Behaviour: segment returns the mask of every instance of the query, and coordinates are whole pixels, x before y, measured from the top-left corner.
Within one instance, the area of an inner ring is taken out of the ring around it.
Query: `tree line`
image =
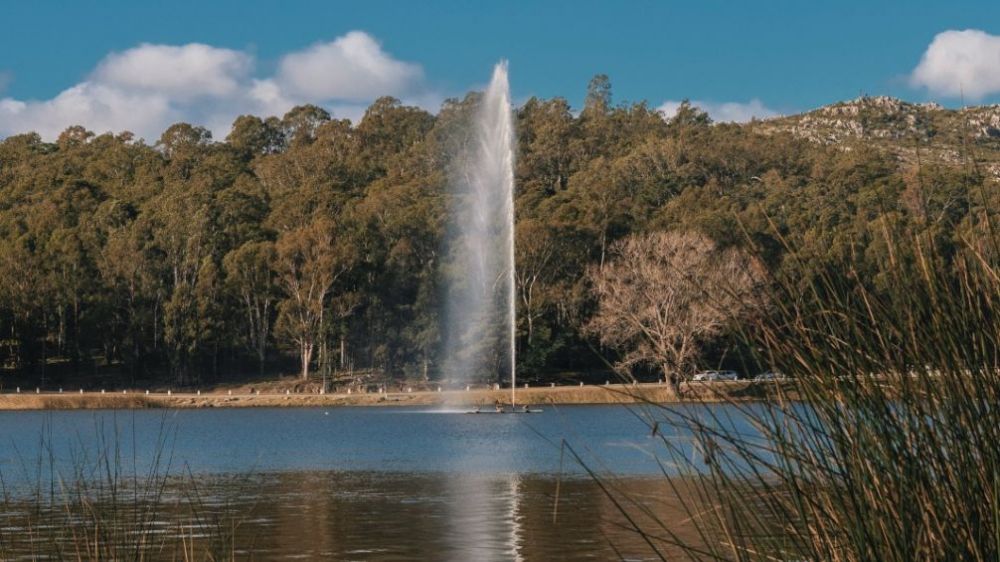
[[[450,163],[481,95],[447,100],[436,115],[387,97],[376,100],[356,125],[313,105],[296,107],[282,117],[240,116],[225,139],[213,139],[208,130],[185,122],[170,126],[154,144],[136,140],[130,133],[96,134],[74,125],[50,143],[30,132],[0,140],[0,372],[43,384],[92,377],[194,384],[257,374],[371,369],[392,378],[437,377],[441,366],[443,291],[449,276],[459,275],[447,251]],[[623,310],[616,287],[628,283],[627,264],[650,268],[665,233],[692,255],[684,262],[704,267],[706,252],[725,256],[726,264],[748,259],[768,273],[794,272],[807,284],[810,276],[838,272],[848,259],[877,291],[895,290],[879,278],[877,265],[894,257],[882,234],[906,229],[922,231],[946,257],[964,235],[984,225],[998,186],[970,160],[962,165],[917,165],[863,144],[824,146],[783,134],[760,134],[747,126],[712,123],[707,114],[687,103],[669,120],[645,103],[613,104],[607,77],[592,80],[584,107],[577,112],[563,99],[530,99],[516,110],[516,242],[519,370],[528,375],[553,376],[619,367],[633,376],[662,376],[665,360],[639,352],[648,345],[601,311]],[[674,339],[659,357],[683,355],[683,365],[714,365],[736,360],[741,345],[723,324],[690,336],[681,354]],[[641,276],[650,287],[669,295],[669,282],[648,273]],[[692,310],[668,313],[668,317],[690,320]],[[745,297],[752,300],[753,282],[747,279]]]

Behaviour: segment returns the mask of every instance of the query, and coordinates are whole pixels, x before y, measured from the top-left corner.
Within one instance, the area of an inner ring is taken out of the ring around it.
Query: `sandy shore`
[[[454,390],[375,393],[332,393],[328,394],[304,393],[250,393],[238,389],[196,393],[147,393],[143,391],[70,393],[0,393],[0,410],[81,409],[199,408],[212,407],[297,407],[449,405],[459,407],[471,407],[480,404],[491,407],[497,399],[509,404],[510,390]],[[648,402],[664,403],[677,401],[666,385],[654,384],[565,386],[517,389],[517,402],[536,405],[553,404],[602,404]],[[681,390],[685,400],[755,399],[760,396],[761,387],[749,382],[684,384]]]

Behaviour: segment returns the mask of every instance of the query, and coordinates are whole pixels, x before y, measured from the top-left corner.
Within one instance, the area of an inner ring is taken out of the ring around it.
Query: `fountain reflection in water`
[[[470,473],[459,475],[448,482],[449,505],[447,544],[442,557],[450,560],[505,561],[522,561],[523,537],[521,506],[521,476],[517,474],[499,475],[487,475]]]
[[[514,133],[506,62],[502,61],[495,66],[490,84],[480,102],[471,131],[457,159],[452,182],[455,205],[451,212],[452,220],[450,242],[454,259],[448,288],[447,329],[445,355],[447,376],[454,378],[481,379],[504,373],[509,374],[512,392],[515,385],[515,332],[516,312],[514,270]]]

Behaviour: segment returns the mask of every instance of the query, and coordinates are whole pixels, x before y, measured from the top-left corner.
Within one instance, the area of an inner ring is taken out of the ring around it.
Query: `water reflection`
[[[480,476],[462,475],[447,480],[448,510],[447,552],[442,553],[442,558],[455,561],[472,559],[486,562],[506,560],[523,560],[521,555],[522,541],[520,506],[521,498],[521,477],[513,474],[508,476],[489,478]]]
[[[553,520],[557,479],[547,477],[500,475],[346,473],[275,474],[258,481],[251,517],[239,527],[238,543],[251,544],[257,558],[300,556],[331,559],[492,561],[608,559],[622,555],[634,560],[655,559],[654,552],[629,526],[612,501],[589,479],[576,479],[560,481],[559,516]],[[684,515],[670,500],[667,483],[654,479],[616,480],[616,491],[642,503],[650,515],[680,528]]]
[[[553,477],[510,475],[417,474],[341,472],[266,473],[249,479],[215,476],[202,478],[198,488],[211,518],[234,526],[235,558],[260,560],[301,559],[365,560],[445,560],[508,561],[610,559],[648,560],[657,558],[647,543],[634,533],[609,497],[592,480],[575,478],[559,482]],[[668,523],[673,531],[683,533],[685,514],[670,500],[669,485],[662,480],[632,478],[613,481],[614,493],[638,501],[631,516],[644,512],[646,528],[656,528],[652,518]],[[37,535],[32,543],[11,540],[13,530],[24,528],[29,509],[0,513],[0,527],[6,535],[7,556],[36,558],[47,545]],[[205,530],[192,530],[185,511],[167,508],[153,526],[169,545],[170,539],[201,540]],[[176,559],[177,550],[160,545],[143,557],[148,560]],[[57,507],[32,524],[64,524]],[[554,519],[557,481],[559,489],[558,517]]]

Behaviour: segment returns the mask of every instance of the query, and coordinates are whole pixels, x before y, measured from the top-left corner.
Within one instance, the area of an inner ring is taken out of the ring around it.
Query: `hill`
[[[949,109],[935,103],[913,103],[887,96],[863,97],[832,104],[800,114],[753,122],[747,126],[754,130],[763,133],[787,132],[815,143],[841,146],[852,148],[859,144],[872,144],[889,149],[908,162],[915,163],[918,159],[953,164],[961,163],[966,152],[989,173],[1000,176],[1000,105],[971,106],[960,109]]]

